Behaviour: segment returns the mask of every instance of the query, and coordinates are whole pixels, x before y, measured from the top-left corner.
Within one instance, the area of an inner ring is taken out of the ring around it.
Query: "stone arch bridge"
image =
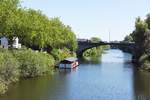
[[[84,54],[82,53],[91,48],[100,46],[105,45],[117,46],[120,47],[118,46],[122,47],[120,46],[126,47],[132,50],[132,52],[134,48],[135,50],[135,43],[131,42],[130,43],[124,42],[102,42],[102,41],[94,43],[88,40],[84,41],[79,41],[78,39],[78,50],[77,48],[76,52],[78,56],[82,56]]]

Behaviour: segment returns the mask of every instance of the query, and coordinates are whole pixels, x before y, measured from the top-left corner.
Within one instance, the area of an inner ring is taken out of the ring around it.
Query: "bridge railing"
[[[101,41],[94,42],[88,39],[77,39],[77,41],[81,43],[81,42],[86,43],[103,43],[105,42]]]
[[[83,43],[99,43],[112,44],[135,44],[135,42],[129,42],[117,41],[112,41],[108,42],[106,41],[102,41],[94,42],[88,39],[77,39],[78,42]]]

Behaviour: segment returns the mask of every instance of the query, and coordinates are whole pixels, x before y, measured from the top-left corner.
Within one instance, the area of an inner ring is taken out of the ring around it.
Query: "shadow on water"
[[[79,59],[79,63],[82,64],[94,64],[92,65],[96,64],[100,64],[101,62],[101,57],[79,57],[81,58],[77,58]]]
[[[136,70],[138,69],[134,70],[134,77],[133,81],[134,87],[134,92],[135,100],[150,100],[150,73],[142,71],[138,71]]]
[[[131,77],[132,86],[133,92],[132,90],[133,96],[133,100],[150,100],[150,73],[145,71],[142,71],[137,68],[138,67],[137,65],[133,65],[131,61],[131,59],[130,54],[126,53],[124,53],[124,67],[127,71],[128,69],[128,72],[131,72],[130,78]],[[130,58],[130,59],[126,59],[126,58]]]
[[[135,68],[131,62],[131,55],[127,53],[124,53],[119,50],[108,50],[107,52],[100,57],[83,58],[79,58],[80,64],[79,68],[73,69],[62,69],[58,71],[58,72],[51,76],[40,77],[34,79],[22,80],[15,85],[10,87],[10,88],[7,94],[1,97],[0,96],[0,100],[150,100],[150,74],[146,72],[139,71]]]
[[[78,69],[78,67],[71,69],[59,69],[58,71],[59,75],[65,75],[70,74],[77,71]]]

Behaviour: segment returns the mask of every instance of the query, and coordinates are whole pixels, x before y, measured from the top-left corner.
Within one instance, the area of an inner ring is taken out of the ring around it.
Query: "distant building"
[[[3,38],[0,38],[2,48],[8,48],[8,39],[5,37],[1,37]]]
[[[17,49],[21,48],[21,44],[19,42],[19,38],[18,37],[14,37],[13,40],[13,46],[12,44],[13,48],[17,48]]]

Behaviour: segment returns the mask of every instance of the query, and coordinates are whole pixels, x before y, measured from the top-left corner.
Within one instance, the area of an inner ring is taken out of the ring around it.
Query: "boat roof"
[[[63,60],[71,62],[78,60],[78,59],[74,57],[70,57]]]

